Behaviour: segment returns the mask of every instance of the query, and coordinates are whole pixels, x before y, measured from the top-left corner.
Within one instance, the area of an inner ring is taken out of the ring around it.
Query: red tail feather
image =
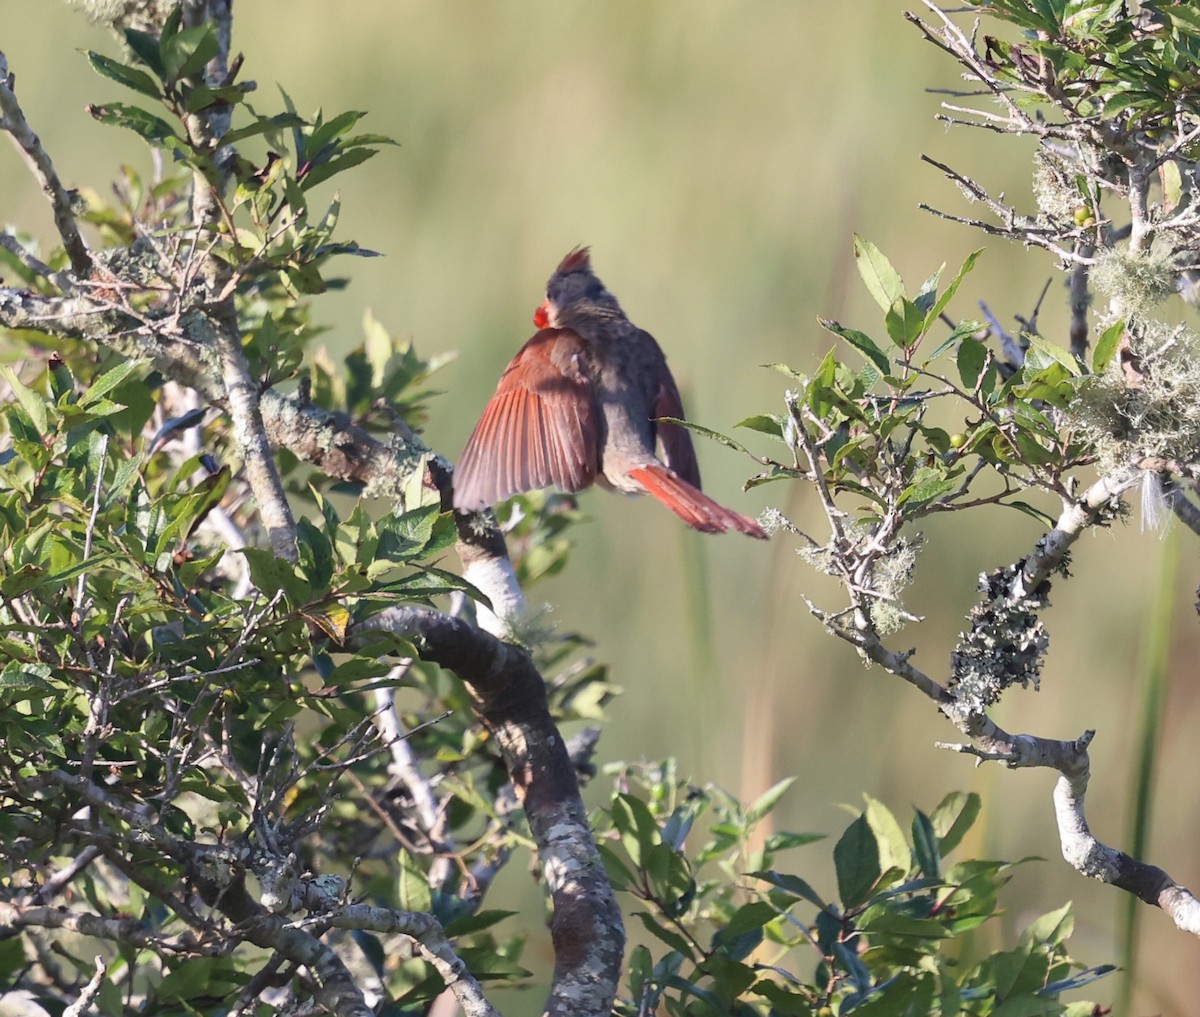
[[[761,526],[753,520],[721,505],[666,467],[655,464],[629,471],[629,476],[635,479],[652,495],[694,529],[707,533],[722,533],[731,529],[759,539],[765,539],[767,535]]]

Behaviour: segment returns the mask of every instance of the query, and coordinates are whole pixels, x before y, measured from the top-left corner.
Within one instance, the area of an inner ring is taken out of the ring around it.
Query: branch
[[[294,564],[298,561],[295,523],[271,449],[260,405],[259,390],[251,376],[235,320],[216,333],[216,345],[219,353],[226,396],[225,401],[231,420],[235,442],[244,459],[245,471],[273,552],[276,556]]]
[[[942,702],[927,691],[946,717],[972,739],[972,744],[938,743],[938,747],[975,756],[981,761],[1000,761],[1010,768],[1047,767],[1059,772],[1053,796],[1063,858],[1081,874],[1118,887],[1163,910],[1181,930],[1200,936],[1200,903],[1190,891],[1173,880],[1165,871],[1100,842],[1091,834],[1083,807],[1090,774],[1089,746],[1095,733],[1090,730],[1074,741],[1062,741],[1023,734],[1012,735],[1000,728],[983,710],[963,710],[959,705]],[[877,645],[863,648],[869,657],[917,687],[932,690],[941,687],[909,663],[907,655],[894,655]]]
[[[1132,467],[1122,467],[1100,478],[1089,487],[1081,497],[1066,504],[1054,528],[1039,541],[1033,553],[1024,562],[1011,590],[1013,597],[1026,597],[1044,581],[1061,565],[1069,549],[1088,527],[1095,524],[1105,509],[1114,503],[1140,480],[1140,473]]]
[[[81,993],[77,1001],[64,1010],[62,1017],[84,1017],[92,1011],[94,1001],[98,995],[104,979],[107,973],[107,965],[101,956],[96,956],[94,960],[95,966],[95,972]]]
[[[130,944],[142,948],[174,954],[218,956],[228,952],[228,944],[218,943],[201,944],[190,934],[169,937],[156,934],[149,926],[134,918],[106,918],[93,914],[46,906],[26,906],[9,902],[0,902],[0,929],[17,929],[34,927],[63,929],[94,938]]]
[[[455,954],[442,926],[432,915],[421,912],[403,912],[362,904],[347,904],[335,906],[328,910],[313,906],[318,901],[305,900],[314,913],[296,926],[312,923],[332,928],[363,930],[384,934],[400,934],[413,939],[421,955],[438,973],[458,1001],[466,1017],[499,1017],[498,1013],[487,1000],[479,984],[460,957]]]
[[[1069,345],[1071,354],[1081,360],[1085,359],[1088,347],[1088,337],[1089,331],[1087,315],[1091,300],[1089,285],[1089,266],[1082,262],[1076,262],[1072,267],[1069,282],[1069,306],[1070,312]],[[1076,252],[1083,258],[1092,259],[1095,253],[1095,248],[1092,244],[1080,241],[1076,247]]]
[[[921,203],[918,207],[937,216],[982,230],[992,235],[1001,236],[1042,247],[1056,254],[1064,263],[1091,265],[1096,259],[1083,256],[1078,249],[1067,249],[1054,241],[1063,237],[1062,231],[1037,227],[1030,218],[1018,215],[1015,209],[991,197],[980,184],[927,155],[922,155],[921,160],[940,170],[960,187],[970,199],[983,203],[1004,225],[998,226],[979,220],[953,215]],[[1079,228],[1065,233],[1065,237],[1083,237],[1083,229]]]
[[[1177,483],[1171,482],[1167,484],[1166,497],[1176,517],[1194,533],[1200,536],[1200,508],[1188,498],[1181,487]]]
[[[92,274],[93,266],[92,258],[80,233],[73,212],[71,194],[63,186],[40,140],[27,121],[14,92],[14,77],[8,70],[6,57],[0,51],[0,129],[9,134],[26,159],[32,172],[51,204],[56,227],[74,271],[79,277],[87,278]]]
[[[1090,775],[1087,753],[1083,751],[1080,766],[1073,773],[1062,772],[1054,788],[1053,797],[1061,844],[1064,859],[1083,875],[1114,885],[1163,910],[1181,930],[1200,936],[1200,903],[1192,893],[1177,883],[1161,868],[1138,860],[1097,840],[1089,828],[1084,810],[1084,802]]]
[[[544,1012],[547,1017],[609,1015],[622,965],[624,934],[620,913],[592,836],[574,772],[562,738],[549,713],[543,680],[526,651],[502,642],[465,621],[425,608],[404,606],[387,609],[358,626],[363,630],[386,629],[416,640],[420,656],[456,672],[466,684],[479,719],[496,740],[539,851],[541,868],[553,906],[551,929],[556,962],[550,994]]]

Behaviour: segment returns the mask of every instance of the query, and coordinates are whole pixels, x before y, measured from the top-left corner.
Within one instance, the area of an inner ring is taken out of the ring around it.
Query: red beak
[[[540,329],[547,328],[549,321],[548,302],[543,302],[535,311],[533,317],[533,323]]]

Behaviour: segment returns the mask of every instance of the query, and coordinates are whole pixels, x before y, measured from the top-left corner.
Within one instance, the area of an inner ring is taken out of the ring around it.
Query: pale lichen
[[[1066,419],[1076,438],[1093,449],[1103,470],[1125,463],[1147,457],[1182,463],[1200,462],[1200,336],[1185,326],[1172,326],[1156,321],[1142,321],[1128,330],[1123,344],[1104,373],[1082,385],[1078,397],[1066,411]]]

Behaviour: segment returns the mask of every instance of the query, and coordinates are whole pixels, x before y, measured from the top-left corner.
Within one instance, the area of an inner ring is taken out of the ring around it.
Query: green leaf
[[[795,896],[806,900],[823,910],[828,906],[824,900],[812,887],[807,881],[795,875],[769,870],[749,873],[747,874],[763,880]]]
[[[1055,517],[1044,511],[1026,502],[1019,500],[1013,500],[1000,503],[1005,507],[1016,509],[1036,520],[1041,524],[1052,528],[1056,522]]]
[[[91,408],[94,403],[123,383],[129,376],[147,363],[144,359],[131,359],[122,361],[99,376],[95,379],[80,399],[79,404],[82,408]]]
[[[880,802],[868,795],[866,799],[867,805],[865,816],[875,834],[878,847],[880,864],[883,869],[898,868],[904,873],[908,872],[912,865],[911,854],[901,827],[890,810]]]
[[[734,450],[756,458],[747,448],[736,441],[716,431],[701,425],[678,418],[666,417],[659,417],[657,421],[676,424]]]
[[[345,171],[363,163],[378,154],[377,149],[367,148],[353,148],[334,158],[315,165],[310,170],[299,177],[301,189],[305,191],[337,174]]]
[[[940,316],[956,293],[965,276],[972,270],[978,257],[984,252],[980,249],[971,253],[964,261],[957,273],[926,314],[925,323],[925,329],[929,328],[933,323]]]
[[[642,867],[652,846],[661,842],[661,836],[656,823],[646,804],[641,800],[628,794],[617,794],[613,799],[610,810],[614,827],[621,836],[622,843],[635,866]]]
[[[173,142],[181,145],[182,141],[175,132],[169,123],[143,109],[122,103],[112,103],[102,106],[94,105],[87,108],[91,115],[101,123],[117,125],[131,130],[155,147],[164,147]]]
[[[428,878],[406,849],[401,848],[399,852],[400,877],[398,886],[400,905],[404,910],[422,912],[427,912],[431,910],[432,901]]]
[[[671,948],[689,960],[694,960],[694,954],[692,948],[686,939],[672,929],[661,924],[652,916],[645,912],[636,912],[635,916],[642,922],[647,931]]]
[[[268,550],[260,548],[247,547],[240,550],[246,556],[255,587],[268,598],[283,590],[293,608],[307,603],[310,598],[310,587],[296,572],[294,567]]]
[[[912,823],[913,853],[919,869],[925,876],[935,879],[939,878],[941,873],[941,859],[938,838],[930,818],[920,810],[916,809]]]
[[[180,31],[168,37],[165,31],[160,46],[164,79],[172,81],[190,77],[199,73],[209,61],[219,53],[220,49],[212,23],[203,23]]]
[[[972,337],[986,327],[978,321],[968,319],[960,322],[955,326],[950,335],[928,357],[926,363],[931,363],[948,350],[957,347],[964,338]]]
[[[56,687],[46,680],[50,675],[50,670],[46,665],[20,664],[13,663],[7,666],[0,674],[0,699],[7,704],[43,697],[58,693]]]
[[[455,938],[470,933],[482,931],[495,925],[507,918],[521,913],[516,911],[502,910],[485,910],[477,913],[463,916],[446,924],[445,932],[448,937]]]
[[[956,471],[955,475],[947,475],[944,468],[923,466],[915,470],[911,479],[911,484],[902,493],[898,501],[899,505],[919,506],[931,502],[956,489],[959,484]]]
[[[781,832],[769,834],[764,843],[764,848],[771,853],[807,845],[825,839],[825,834]]]
[[[389,673],[390,667],[386,662],[377,658],[354,655],[340,664],[325,678],[324,683],[327,687],[345,687],[366,679],[377,678]]]
[[[761,820],[772,811],[782,797],[796,781],[797,777],[788,777],[779,781],[756,799],[746,810],[747,818],[753,821]]]
[[[632,871],[610,846],[604,843],[598,843],[597,847],[608,878],[614,889],[619,892],[628,889],[637,882]]]
[[[5,364],[0,364],[0,377],[9,385],[21,407],[29,417],[35,429],[39,435],[46,435],[48,428],[48,421],[46,404],[42,396],[23,384],[9,366]]]
[[[744,419],[733,426],[737,428],[745,428],[767,434],[777,438],[782,438],[783,430],[782,420],[779,416],[772,414],[759,414]]]
[[[890,313],[896,302],[904,296],[903,284],[899,275],[885,256],[870,242],[856,234],[854,240],[854,252],[859,273],[875,301],[886,314]]]
[[[135,29],[124,29],[124,35],[125,41],[138,60],[150,68],[160,78],[164,77],[162,61],[159,49],[159,39],[155,35]]]
[[[87,51],[87,57],[93,68],[101,75],[151,98],[159,99],[162,95],[159,85],[151,76],[136,68],[116,61],[93,51]]]
[[[890,338],[902,349],[908,350],[914,347],[924,333],[925,325],[925,315],[914,302],[901,295],[885,315],[885,325]]]
[[[939,850],[943,857],[951,852],[958,845],[974,823],[980,811],[981,801],[979,795],[973,792],[951,792],[939,804],[930,816],[930,821],[934,831],[939,839]]]
[[[982,343],[974,339],[964,337],[959,347],[957,357],[957,364],[964,389],[974,391],[979,381],[980,375],[987,359],[987,349]]]
[[[1119,349],[1120,341],[1125,331],[1125,320],[1119,320],[1105,330],[1097,341],[1093,352],[1092,365],[1093,371],[1097,374],[1102,374],[1111,362]]]
[[[743,934],[760,928],[779,914],[771,904],[764,901],[753,901],[740,907],[719,931],[718,938],[721,943],[726,943]]]
[[[1049,342],[1039,335],[1032,333],[1024,333],[1023,337],[1029,342],[1030,346],[1051,360],[1060,364],[1074,377],[1080,376],[1080,364],[1070,352],[1054,343]]]
[[[853,907],[864,902],[882,875],[880,851],[876,836],[865,815],[860,815],[846,830],[835,846],[834,855],[840,898],[845,907]]]
[[[885,376],[890,374],[891,365],[888,357],[873,340],[863,332],[842,326],[838,322],[828,319],[819,319],[817,319],[822,327],[843,339],[860,352]]]
[[[1023,933],[1023,938],[1027,938],[1037,944],[1054,947],[1063,945],[1073,932],[1075,923],[1072,911],[1072,905],[1069,901],[1059,909],[1042,915],[1033,922]]]
[[[240,141],[279,129],[296,126],[304,124],[302,118],[292,113],[282,113],[267,117],[257,117],[253,123],[246,126],[229,130],[221,139],[223,144],[234,144]]]

